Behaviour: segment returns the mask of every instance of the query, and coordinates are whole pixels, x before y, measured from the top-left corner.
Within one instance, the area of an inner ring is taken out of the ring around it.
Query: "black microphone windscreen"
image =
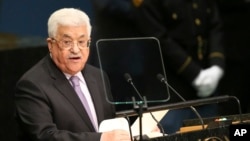
[[[164,76],[161,74],[157,74],[157,77],[161,82],[165,80]]]
[[[129,73],[125,73],[124,76],[127,82],[131,82],[132,80],[132,78]]]

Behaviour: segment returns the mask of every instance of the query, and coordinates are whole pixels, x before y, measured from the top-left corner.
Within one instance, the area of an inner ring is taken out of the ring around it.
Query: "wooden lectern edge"
[[[177,131],[177,133],[181,133],[193,131],[202,130],[202,125],[197,125],[193,126],[181,127],[179,131]],[[204,128],[207,128],[207,125],[204,125]]]
[[[202,129],[202,125],[195,125],[193,126],[181,127],[179,131],[176,132],[178,133],[182,133],[194,131],[200,130],[204,130]],[[236,121],[232,122],[232,124],[237,124],[241,122],[239,121]],[[204,126],[205,130],[207,128],[207,124],[205,124]]]

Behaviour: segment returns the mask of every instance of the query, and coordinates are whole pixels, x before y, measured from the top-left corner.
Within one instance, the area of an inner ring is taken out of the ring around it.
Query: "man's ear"
[[[47,44],[49,52],[51,52],[53,45],[52,47],[52,42],[53,42],[51,38],[47,38]]]

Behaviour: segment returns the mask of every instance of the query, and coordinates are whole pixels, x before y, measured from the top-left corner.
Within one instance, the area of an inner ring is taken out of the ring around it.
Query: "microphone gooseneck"
[[[157,76],[158,80],[159,80],[164,83],[166,84],[166,86],[170,88],[181,100],[185,102],[186,101],[174,88],[170,85],[162,74],[157,74]],[[204,122],[201,116],[196,109],[197,108],[195,108],[192,106],[190,106],[191,109],[196,115],[199,119],[201,123],[202,127],[202,129],[205,129],[204,124]]]
[[[143,102],[143,100],[144,100],[142,96],[134,84],[131,76],[129,73],[125,73],[124,76],[125,80],[132,85],[133,89],[135,90],[137,94]],[[163,131],[162,135],[163,133],[163,136],[165,136],[165,133],[163,129],[161,124],[160,123],[154,116],[152,113],[153,112],[149,112],[154,121],[155,121],[160,128],[161,131]]]
[[[131,75],[129,73],[125,73],[124,76],[126,81],[131,84],[133,88],[136,92],[136,93],[143,102],[143,97],[142,96],[138,90],[135,86],[132,79]]]

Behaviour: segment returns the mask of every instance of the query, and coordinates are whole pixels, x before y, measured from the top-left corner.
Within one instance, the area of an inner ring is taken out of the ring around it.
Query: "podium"
[[[244,124],[249,124],[250,122],[250,113],[246,114],[238,115],[230,115],[218,117],[205,118],[204,121],[204,122],[207,126],[206,127],[208,128],[204,129],[201,129],[201,128],[198,130],[186,131],[169,135],[165,136],[148,139],[150,141],[230,141],[230,125],[233,124],[238,125],[236,124],[241,124],[240,121],[241,119]],[[213,127],[209,126],[210,123],[216,119],[222,118],[222,117],[227,119],[231,121],[231,123],[219,124],[218,124]],[[184,121],[184,128],[187,127],[191,127],[195,125],[198,125],[199,121],[199,119],[191,119],[193,120],[188,120]]]
[[[183,133],[179,133],[168,135],[166,136],[149,139],[149,141],[229,141],[229,126],[223,126],[225,127],[221,127],[210,129],[208,129],[193,131]]]

